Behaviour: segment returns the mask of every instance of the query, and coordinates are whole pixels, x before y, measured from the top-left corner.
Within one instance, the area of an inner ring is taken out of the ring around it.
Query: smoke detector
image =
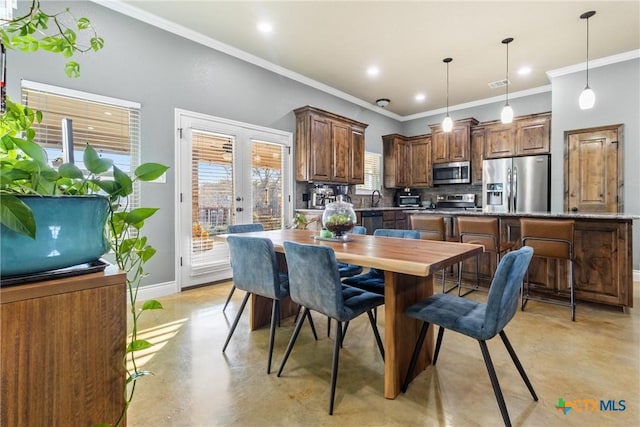
[[[381,98],[376,100],[376,105],[382,108],[388,107],[387,106],[390,104],[390,100],[386,98]]]

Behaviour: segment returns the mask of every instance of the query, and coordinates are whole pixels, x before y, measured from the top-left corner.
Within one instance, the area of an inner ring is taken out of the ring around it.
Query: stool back
[[[420,231],[421,239],[426,240],[438,240],[442,241],[446,240],[446,230],[444,217],[440,216],[424,215],[410,215],[410,229]]]
[[[499,241],[499,235],[498,218],[458,216],[457,220],[459,237],[460,243],[469,243],[482,245],[485,252],[500,252]]]
[[[574,224],[573,220],[546,220],[528,219],[523,218],[520,220],[521,228],[521,238],[523,246],[529,246],[533,248],[535,256],[566,259],[573,260],[573,246]]]

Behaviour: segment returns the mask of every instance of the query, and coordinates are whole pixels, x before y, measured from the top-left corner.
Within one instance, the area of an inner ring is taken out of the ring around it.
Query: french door
[[[290,149],[292,137],[291,133],[179,110],[175,114],[178,131],[177,170],[179,201],[177,211],[177,226],[176,241],[178,257],[177,276],[180,288],[188,287],[225,279],[231,277],[228,248],[226,244],[215,239],[215,235],[226,233],[230,224],[262,223],[266,230],[281,228],[291,220],[292,209],[291,194],[291,160]]]

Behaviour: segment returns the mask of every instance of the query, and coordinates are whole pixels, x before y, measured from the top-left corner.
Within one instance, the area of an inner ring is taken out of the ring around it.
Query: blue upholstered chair
[[[279,272],[274,247],[270,239],[237,235],[231,235],[227,238],[232,260],[233,280],[235,285],[238,289],[247,291],[229,332],[222,350],[223,354],[235,330],[250,295],[256,294],[273,300],[270,330],[269,351],[267,373],[270,373],[276,324],[279,318],[279,301],[289,295],[289,286],[287,274]],[[300,324],[307,316],[310,323],[315,337],[315,329],[310,315],[306,311],[300,319]]]
[[[368,291],[384,295],[384,271],[378,269],[372,268],[366,273],[344,279],[343,282],[348,285]],[[422,237],[418,230],[383,229],[382,229],[375,229],[373,236],[419,239]]]
[[[486,304],[446,294],[436,294],[423,301],[409,307],[404,314],[408,316],[423,321],[423,323],[402,388],[405,393],[412,377],[418,356],[421,350],[428,328],[430,324],[439,325],[438,335],[432,365],[436,364],[445,329],[450,329],[478,340],[503,420],[506,426],[511,425],[505,402],[486,343],[490,339],[499,334],[516,367],[535,401],[539,400],[517,356],[504,331],[505,327],[513,317],[519,304],[519,294],[523,278],[533,255],[533,249],[523,246],[521,249],[507,253],[501,260],[493,277]]]
[[[361,266],[340,262],[338,262],[339,273],[341,278],[347,277],[351,277],[362,273],[363,269]],[[359,234],[363,235],[366,234],[366,227],[360,226],[354,226],[350,233],[355,234]]]
[[[252,223],[248,224],[236,224],[228,226],[227,231],[230,234],[264,231],[264,226],[260,223]],[[224,312],[234,293],[236,287],[233,285],[229,293],[222,310]]]
[[[342,341],[342,324],[349,321],[366,312],[382,357],[384,360],[384,350],[376,324],[373,318],[372,309],[383,304],[384,297],[358,289],[345,286],[341,283],[334,251],[330,246],[306,245],[285,241],[284,246],[288,269],[290,289],[290,296],[293,301],[304,307],[304,313],[297,322],[287,348],[277,375],[280,377],[290,354],[295,343],[305,316],[309,316],[309,310],[313,310],[336,320],[337,324],[332,367],[329,415],[333,413],[334,402],[337,379],[340,348]]]

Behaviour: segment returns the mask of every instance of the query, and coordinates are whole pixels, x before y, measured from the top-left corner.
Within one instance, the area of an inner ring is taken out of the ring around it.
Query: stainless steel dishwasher
[[[372,234],[377,229],[383,228],[383,210],[369,210],[367,211],[362,211],[361,214],[362,220],[362,224],[366,229],[368,234]]]

